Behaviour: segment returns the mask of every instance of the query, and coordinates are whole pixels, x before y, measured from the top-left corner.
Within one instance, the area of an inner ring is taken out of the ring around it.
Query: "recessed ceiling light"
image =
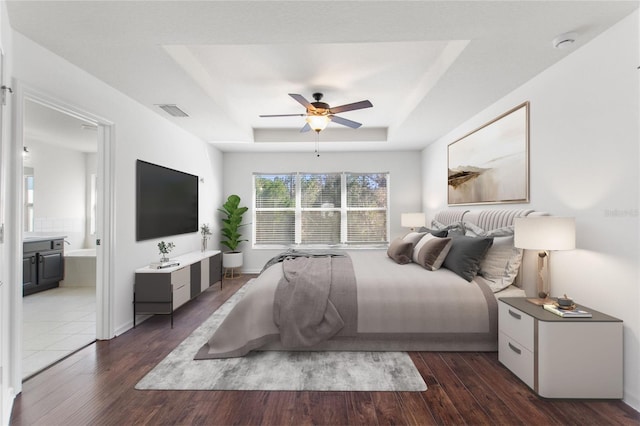
[[[577,39],[577,33],[573,32],[569,32],[560,35],[553,39],[552,44],[554,48],[559,49],[565,49],[570,47],[574,44]]]
[[[174,104],[157,104],[157,106],[166,112],[170,115],[174,117],[188,117],[188,114],[186,113]]]

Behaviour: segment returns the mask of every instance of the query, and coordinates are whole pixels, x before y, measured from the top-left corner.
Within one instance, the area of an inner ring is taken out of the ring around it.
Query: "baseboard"
[[[631,407],[635,410],[639,412],[640,412],[640,399],[637,394],[630,392],[629,389],[625,389],[624,392],[623,402]]]
[[[133,320],[127,322],[123,325],[119,327],[115,330],[115,337],[125,333],[133,328]],[[136,318],[136,325],[138,325],[145,321],[153,316],[154,315],[138,315]]]

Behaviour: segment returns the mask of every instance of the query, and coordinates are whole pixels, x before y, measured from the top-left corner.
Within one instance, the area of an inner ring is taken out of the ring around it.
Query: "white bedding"
[[[436,271],[430,271],[414,263],[402,265],[396,263],[383,252],[368,251],[350,251],[358,284],[358,333],[476,333],[489,331],[489,319],[483,292],[480,286],[474,282],[469,282],[444,267]]]
[[[311,347],[295,348],[283,347],[279,341],[279,331],[273,319],[274,294],[282,274],[282,263],[272,265],[253,281],[242,299],[228,315],[209,341],[198,354],[197,358],[241,356],[252,350],[409,350],[493,351],[497,349],[497,298],[506,295],[524,295],[523,291],[512,286],[494,295],[481,277],[469,282],[445,268],[430,272],[416,264],[398,265],[386,256],[384,251],[375,250],[349,251],[357,282],[357,333],[345,335],[341,333],[336,337]]]

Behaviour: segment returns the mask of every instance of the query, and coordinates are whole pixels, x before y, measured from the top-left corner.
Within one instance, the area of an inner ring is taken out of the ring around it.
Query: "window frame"
[[[391,177],[389,171],[381,172],[288,172],[272,173],[254,172],[252,176],[252,200],[253,204],[252,215],[252,249],[323,248],[370,249],[388,248],[390,231],[390,199]],[[304,175],[340,175],[341,189],[340,194],[341,200],[340,207],[302,207],[302,189],[301,180]],[[386,207],[348,207],[347,177],[350,175],[385,175],[386,181]],[[284,176],[295,175],[295,207],[267,208],[257,208],[256,185],[257,178],[264,176]],[[335,244],[302,244],[302,213],[312,211],[340,213],[340,242]],[[289,244],[265,244],[256,242],[258,221],[257,217],[258,213],[268,211],[294,211],[295,224],[294,241]],[[385,230],[386,240],[378,242],[357,242],[351,243],[347,240],[348,234],[348,213],[358,211],[384,211],[386,216]]]

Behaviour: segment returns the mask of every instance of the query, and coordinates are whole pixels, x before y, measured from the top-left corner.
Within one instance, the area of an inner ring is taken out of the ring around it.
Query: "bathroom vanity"
[[[58,287],[59,283],[64,277],[64,237],[25,237],[23,241],[23,296],[29,295],[41,291],[53,288]]]

